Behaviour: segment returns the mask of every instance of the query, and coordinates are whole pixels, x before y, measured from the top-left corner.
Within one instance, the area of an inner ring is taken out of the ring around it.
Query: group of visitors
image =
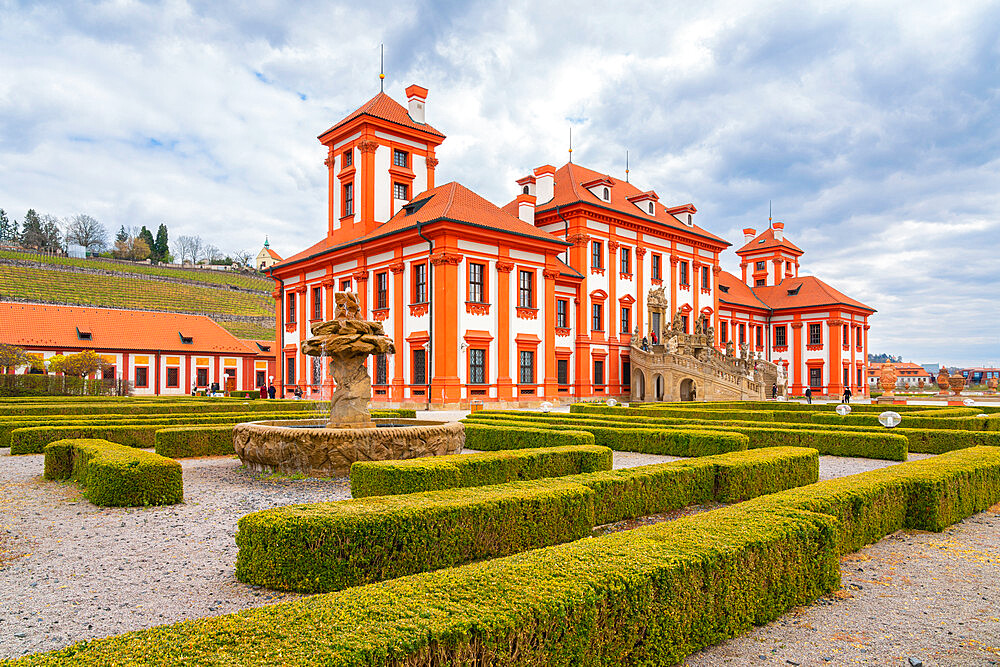
[[[272,383],[266,386],[261,384],[259,391],[261,399],[274,399],[276,395],[276,390]]]

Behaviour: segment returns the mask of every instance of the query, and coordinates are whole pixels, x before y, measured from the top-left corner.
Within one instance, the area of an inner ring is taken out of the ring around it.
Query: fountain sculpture
[[[462,424],[408,419],[372,419],[367,405],[371,392],[371,382],[364,362],[371,354],[391,354],[395,352],[393,341],[385,335],[381,323],[361,320],[358,296],[349,292],[339,292],[335,295],[336,311],[335,320],[314,324],[311,329],[313,337],[302,343],[302,353],[328,359],[330,372],[337,385],[331,398],[329,417],[325,420],[268,421],[239,424],[234,428],[234,447],[242,462],[253,472],[301,473],[313,477],[340,477],[349,474],[351,464],[357,461],[400,459],[460,453],[464,444],[464,429]]]

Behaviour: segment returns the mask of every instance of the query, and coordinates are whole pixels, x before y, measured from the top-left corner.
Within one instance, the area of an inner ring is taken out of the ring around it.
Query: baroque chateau
[[[866,394],[867,320],[875,311],[814,277],[798,274],[803,251],[786,238],[780,222],[760,232],[746,228],[738,277],[720,269],[720,256],[731,244],[700,225],[695,205],[664,203],[656,192],[570,162],[559,168],[543,164],[516,182],[516,198],[499,207],[457,182],[436,183],[436,151],[446,136],[425,121],[426,89],[415,85],[406,88],[407,108],[381,92],[318,137],[327,150],[328,222],[325,236],[314,245],[268,268],[275,281],[277,364],[275,381],[282,396],[300,388],[321,391],[333,382],[321,360],[300,353],[313,323],[334,318],[334,291],[356,291],[365,319],[380,321],[396,345],[396,355],[377,356],[370,364],[374,404],[445,407],[477,402],[515,405],[611,398],[629,399],[634,382],[648,382],[631,362],[632,344],[655,343],[666,329],[711,336],[710,344],[722,353],[775,362],[789,392],[840,395],[847,387],[860,396]],[[677,396],[676,387],[666,387],[666,396]]]

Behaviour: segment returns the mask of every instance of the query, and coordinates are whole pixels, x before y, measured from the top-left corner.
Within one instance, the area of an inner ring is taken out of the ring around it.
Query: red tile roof
[[[281,261],[282,258],[276,252],[269,248],[264,248],[263,250],[273,259],[277,261]]]
[[[405,208],[363,237],[344,243],[333,243],[328,237],[285,260],[280,266],[284,266],[338,247],[345,247],[417,227],[418,223],[425,224],[441,220],[446,220],[503,233],[515,234],[563,246],[568,245],[555,236],[517,218],[457,182],[451,182],[419,194],[411,200],[410,205],[415,205],[415,212],[408,214]]]
[[[632,217],[650,220],[672,229],[694,234],[715,241],[724,246],[732,245],[723,239],[695,225],[689,227],[667,212],[667,208],[659,203],[655,204],[654,215],[650,216],[628,200],[637,196],[650,194],[623,180],[619,180],[573,163],[567,163],[555,172],[555,193],[552,200],[539,204],[537,210],[542,211],[579,202],[583,202],[604,208],[609,208]],[[598,197],[584,187],[584,183],[591,183],[600,179],[610,179],[614,184],[610,189],[611,201],[606,201]]]
[[[873,312],[876,310],[845,295],[814,276],[801,276],[797,278],[787,278],[775,286],[759,287],[751,288],[733,274],[721,271],[716,284],[729,288],[728,293],[720,290],[719,296],[720,301],[734,305],[774,310],[793,309],[832,305],[845,305]],[[795,290],[795,294],[788,293]]]
[[[805,254],[802,250],[792,243],[784,236],[781,241],[776,240],[774,236],[774,230],[770,227],[735,252],[738,254],[760,251],[780,247],[789,250],[798,255]]]
[[[59,305],[0,302],[0,341],[21,347],[34,348],[82,348],[100,350],[136,350],[187,353],[208,353],[242,355],[259,353],[255,345],[253,350],[205,315],[199,315],[82,307]],[[81,340],[78,331],[91,334],[91,340]],[[192,344],[182,343],[181,336],[192,338]]]
[[[443,134],[428,124],[415,122],[404,107],[383,92],[381,92],[353,112],[320,135],[321,137],[333,131],[363,115],[381,119],[400,125],[432,134],[444,138]]]

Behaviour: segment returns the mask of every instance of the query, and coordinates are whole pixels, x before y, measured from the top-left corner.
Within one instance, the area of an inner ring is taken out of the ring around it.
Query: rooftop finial
[[[626,169],[625,167],[626,182],[629,182],[629,152],[630,151],[626,150]]]
[[[769,225],[772,221],[772,211],[771,200],[769,200]]]
[[[384,70],[384,44],[380,44],[380,72],[379,76],[380,80],[380,92],[384,92],[384,81],[385,77]]]
[[[572,128],[570,125],[569,130],[569,150],[568,148],[569,156],[569,162],[572,163],[572,154],[573,150],[572,145]]]
[[[269,243],[268,238],[266,235],[265,240],[264,247],[267,248],[269,248]]]

